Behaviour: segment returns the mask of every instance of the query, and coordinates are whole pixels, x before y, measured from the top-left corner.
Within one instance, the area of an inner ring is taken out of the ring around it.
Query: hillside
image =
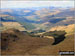
[[[74,24],[70,24],[72,25],[65,26],[61,26],[55,27],[49,30],[51,31],[49,32],[54,31],[66,31],[67,34],[64,36],[67,38],[63,39],[65,40],[56,45],[51,45],[50,47],[50,45],[37,49],[35,50],[37,51],[31,51],[31,54],[43,55],[41,54],[46,55],[54,55],[52,54],[57,55],[59,54],[59,51],[75,51],[74,46]],[[43,34],[46,35],[44,34],[49,35],[52,33],[47,32],[45,33]]]
[[[32,37],[27,34],[28,33],[23,33],[17,30],[11,29],[9,30],[3,31],[2,34],[2,38],[1,36],[2,40],[1,39],[2,46],[1,44],[2,48],[2,52],[0,53],[5,54],[10,55],[8,54],[13,55],[11,54],[18,55],[16,54],[20,55],[18,54],[22,55],[29,54],[29,52],[32,50],[36,50],[38,48],[43,47],[49,45],[51,45],[52,44],[54,40],[53,39],[43,38]],[[6,39],[6,41],[4,40],[2,39]],[[7,36],[8,36],[8,37],[7,38]],[[10,37],[11,37],[11,38],[10,39]],[[6,50],[5,51],[5,49],[6,49]],[[11,51],[11,52],[10,53],[10,51]]]
[[[67,26],[57,26],[50,29],[50,31],[56,31],[54,30],[61,31],[59,30],[63,31],[66,31],[68,35],[69,34],[73,34],[74,32],[74,24],[71,24]]]
[[[21,31],[25,31],[26,30],[22,25],[17,22],[11,22],[13,21],[9,22],[1,22],[2,27],[1,25],[0,30],[2,31],[6,29],[14,28],[20,30]]]
[[[50,45],[40,48],[35,51],[31,51],[31,54],[44,55],[57,55],[58,56],[59,55],[59,51],[74,51],[74,34],[66,36],[67,38],[62,42],[57,45],[52,46],[52,44],[50,47]]]
[[[59,53],[59,51],[74,51],[74,34],[68,35],[66,37],[63,41],[58,44],[54,45],[51,44],[53,44],[55,40],[54,41],[53,37],[49,38],[43,38],[35,37],[31,37],[30,34],[29,34],[26,32],[22,32],[16,29],[9,29],[4,31],[0,34],[2,35],[1,40],[1,48],[2,46],[1,54],[4,55],[58,55]]]

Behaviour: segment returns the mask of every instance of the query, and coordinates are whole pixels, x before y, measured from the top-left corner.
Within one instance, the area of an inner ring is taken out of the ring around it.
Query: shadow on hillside
[[[64,31],[49,31],[51,32],[47,32],[42,35],[47,36],[52,36],[54,39],[54,43],[51,45],[55,45],[58,44],[63,41],[64,41],[66,32]]]
[[[61,36],[58,37],[60,38],[55,38],[55,42],[51,45],[55,45],[58,44],[63,41],[64,41],[65,37],[66,36],[61,35]]]

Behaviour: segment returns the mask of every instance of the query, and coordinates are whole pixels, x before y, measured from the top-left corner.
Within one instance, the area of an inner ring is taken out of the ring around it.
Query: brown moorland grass
[[[28,53],[32,50],[37,50],[35,49],[40,48],[44,46],[51,45],[52,44],[54,40],[52,39],[44,38],[32,37],[26,34],[24,34],[20,32],[15,32],[11,30],[7,30],[9,31],[6,31],[7,34],[8,32],[8,36],[11,38],[13,37],[9,35],[11,34],[15,34],[14,35],[18,36],[19,39],[13,42],[14,41],[9,41],[8,44],[9,42],[8,48],[6,50],[2,50],[1,54],[4,55],[21,55],[30,54]],[[2,38],[7,38],[7,37],[3,35]],[[3,44],[5,43],[0,43]],[[5,33],[5,32],[4,32],[4,33]]]
[[[3,33],[7,32],[8,34],[9,37],[12,38],[12,36],[9,36],[11,34],[16,35],[19,39],[15,41],[10,41],[7,49],[6,50],[2,50],[1,54],[4,55],[58,55],[59,53],[59,51],[74,51],[74,34],[70,34],[66,35],[66,36],[65,40],[56,45],[52,45],[52,43],[55,41],[52,39],[44,38],[32,37],[30,36],[26,33],[23,34],[22,32],[18,32],[14,30],[10,30],[12,29],[9,30],[4,32]],[[3,35],[2,37],[8,38],[7,37]]]
[[[51,46],[53,45],[50,46],[50,45],[40,48],[35,51],[36,50],[32,51],[31,50],[31,54],[44,55],[58,55],[59,53],[59,51],[74,51],[74,34],[73,34],[66,36],[66,39],[62,42],[56,45]]]

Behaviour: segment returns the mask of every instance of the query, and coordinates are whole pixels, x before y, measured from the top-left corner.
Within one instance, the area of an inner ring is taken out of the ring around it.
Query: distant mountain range
[[[75,12],[74,8],[65,8],[57,7],[59,8],[55,7],[35,7],[33,8],[21,8],[7,9],[1,9],[1,13],[0,14],[1,16],[0,17],[1,21],[7,22],[11,21],[14,22],[14,21],[18,22],[24,26],[27,30],[33,30],[38,28],[39,29],[46,29],[44,30],[49,29],[52,27],[60,25],[65,25],[74,24],[74,12]]]

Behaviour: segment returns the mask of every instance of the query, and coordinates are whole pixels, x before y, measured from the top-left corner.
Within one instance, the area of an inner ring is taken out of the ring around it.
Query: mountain
[[[33,25],[26,22],[24,22],[23,18],[21,21],[20,19],[22,18],[18,17],[15,18],[17,19],[18,18],[18,20],[15,20],[13,17],[8,18],[10,17],[0,17],[1,22],[6,23],[6,21],[9,25],[10,23],[10,26],[9,26],[6,24],[8,27],[6,28],[11,28],[11,23],[13,24],[12,27],[16,27],[17,29],[17,27],[24,28],[28,30],[34,29],[35,27]],[[14,26],[16,25],[19,24],[23,26]],[[5,25],[4,26],[5,28]]]
[[[40,49],[36,49],[36,51],[34,50],[32,50],[30,54],[32,55],[36,54],[37,55],[53,55],[53,54],[57,56],[58,56],[60,51],[74,51],[74,34],[73,34],[66,36],[67,38],[63,41],[57,45],[53,46],[49,45],[44,47],[38,48]]]
[[[49,7],[43,6],[45,7],[34,7],[30,8],[32,7],[28,8],[30,7],[26,8],[13,8],[9,9],[11,8],[4,9],[6,8],[1,9],[0,16],[0,29],[1,33],[0,42],[1,47],[0,49],[1,55],[29,55],[27,56],[32,55],[55,55],[55,56],[60,54],[61,51],[74,51],[74,18],[75,18],[74,14],[75,10],[74,10],[75,8],[67,7],[69,8],[56,7],[52,7],[54,6]]]
[[[1,20],[0,23],[1,21],[0,26],[0,31],[2,31],[8,29],[13,28],[17,29],[21,31],[26,31],[26,28],[22,27],[24,26],[22,25],[18,22],[16,20],[10,19],[6,19],[1,17],[0,20]]]
[[[44,38],[32,37],[26,32],[24,32],[24,33],[16,29],[10,29],[6,30],[2,32],[1,33],[2,36],[1,39],[2,46],[1,44],[2,49],[1,54],[4,55],[2,54],[7,55],[11,54],[9,55],[16,54],[21,54],[19,55],[23,54],[21,55],[25,54],[29,54],[31,50],[35,50],[41,47],[48,46],[46,45],[51,45],[53,43],[53,39]],[[10,52],[11,51],[13,52]]]
[[[52,31],[66,31],[68,33],[64,36],[66,37],[65,40],[58,44],[53,46],[47,45],[49,46],[42,47],[38,49],[37,48],[35,52],[34,50],[32,51],[31,52],[32,56],[33,54],[42,55],[42,54],[45,55],[54,55],[52,54],[57,55],[59,55],[59,52],[62,51],[74,51],[74,24],[70,24],[72,25],[65,26],[61,26],[55,27],[49,30]],[[51,35],[49,34],[51,33],[47,32],[44,34],[48,34]],[[53,32],[53,34],[54,34],[54,33]]]
[[[69,34],[73,34],[74,32],[74,24],[71,24],[67,26],[57,26],[50,29],[50,31],[56,31],[54,30],[61,31],[66,31],[68,35]]]
[[[43,38],[39,37],[34,37],[30,36],[30,33],[26,32],[22,32],[16,29],[7,29],[9,30],[2,31],[1,34],[2,35],[1,40],[1,54],[4,55],[34,55],[32,54],[39,55],[52,55],[50,54],[58,55],[60,51],[74,51],[73,47],[74,49],[74,33],[72,34],[66,35],[65,39],[61,42],[55,45],[52,45],[54,42],[55,41],[53,37],[47,36],[43,36],[46,38],[41,37]],[[61,33],[60,32],[61,32],[63,31],[52,31],[53,32],[52,33],[50,32],[49,34],[51,34],[49,35],[54,34],[56,33],[53,33],[54,32],[56,32],[57,35],[58,34],[60,35]],[[46,31],[45,33],[47,33]],[[58,33],[57,32],[59,32],[59,33]],[[59,38],[60,40],[60,37]]]
[[[74,17],[74,12],[75,12],[74,8],[70,9],[67,9],[61,12],[54,16],[59,17],[69,17],[67,16],[72,17],[70,16]]]
[[[45,30],[51,28],[55,26],[61,26],[59,25],[66,26],[64,25],[74,24],[74,12],[75,12],[74,8],[68,8],[54,7],[35,7],[31,8],[20,8],[6,9],[1,9],[1,13],[0,14],[3,16],[0,16],[1,17],[4,19],[5,19],[9,20],[7,19],[11,20],[9,19],[14,20],[18,22],[24,26],[27,30],[34,30],[39,28],[40,29],[44,29]]]

